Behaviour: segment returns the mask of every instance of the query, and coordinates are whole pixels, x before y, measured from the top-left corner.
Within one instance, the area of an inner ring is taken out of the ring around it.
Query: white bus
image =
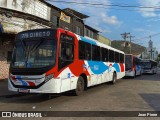
[[[10,91],[32,93],[61,93],[67,91],[73,90],[76,95],[80,95],[86,88],[92,86],[106,82],[110,82],[115,83],[116,80],[121,78],[125,75],[124,52],[118,50],[92,39],[83,37],[69,31],[59,28],[57,29],[39,29],[26,31],[19,33],[16,37],[15,44],[12,61],[10,66],[10,70],[8,82],[8,87]]]
[[[143,74],[147,73],[152,74],[156,74],[157,72],[157,62],[154,60],[150,60],[152,59],[148,60],[150,59],[146,60],[148,59],[144,60],[142,60],[141,63],[143,71]]]
[[[139,75],[139,77],[142,73],[142,69],[140,64],[141,60],[141,59],[131,54],[126,54],[125,57],[125,76],[131,77],[134,78]]]

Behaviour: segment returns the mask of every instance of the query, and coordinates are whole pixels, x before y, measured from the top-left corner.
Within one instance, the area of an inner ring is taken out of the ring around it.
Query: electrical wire
[[[135,40],[144,40],[145,38],[149,38],[150,36],[153,37],[160,35],[160,33],[155,33],[157,34],[153,34],[148,36],[146,36],[136,39],[132,39]]]
[[[71,4],[76,4],[87,5],[98,6],[102,6],[106,7],[107,6],[118,7],[122,7],[125,8],[123,7],[132,8],[137,8],[152,9],[160,9],[160,6],[145,6],[131,5],[123,4],[125,5],[115,4],[109,4],[97,3],[83,2],[68,1],[64,1],[52,0],[47,0],[45,1],[55,2],[59,3],[58,2],[60,3]]]

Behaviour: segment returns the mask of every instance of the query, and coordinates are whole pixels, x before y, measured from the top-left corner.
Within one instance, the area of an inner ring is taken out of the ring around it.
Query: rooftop
[[[88,25],[85,25],[85,27],[97,33],[99,32],[99,31],[95,29]]]
[[[72,14],[81,19],[85,19],[89,17],[89,16],[86,15],[74,10],[70,8],[64,8],[66,9],[62,9],[66,12]]]

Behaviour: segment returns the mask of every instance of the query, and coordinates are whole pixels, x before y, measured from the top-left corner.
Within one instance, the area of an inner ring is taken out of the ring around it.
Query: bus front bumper
[[[135,74],[134,71],[126,71],[125,74],[125,76],[132,77],[134,77]]]
[[[17,88],[13,86],[10,80],[9,78],[8,80],[8,90],[10,91],[22,93],[60,93],[60,89],[57,89],[56,83],[57,84],[55,79],[52,78],[52,79],[47,82],[40,87],[35,89],[20,88]]]

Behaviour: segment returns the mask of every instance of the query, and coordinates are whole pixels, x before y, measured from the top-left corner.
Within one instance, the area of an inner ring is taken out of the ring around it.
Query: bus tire
[[[112,79],[111,84],[115,84],[117,79],[117,76],[115,72],[114,71]]]
[[[79,76],[77,83],[76,90],[75,88],[74,94],[77,96],[81,95],[83,92],[85,87],[84,80],[82,76]]]

